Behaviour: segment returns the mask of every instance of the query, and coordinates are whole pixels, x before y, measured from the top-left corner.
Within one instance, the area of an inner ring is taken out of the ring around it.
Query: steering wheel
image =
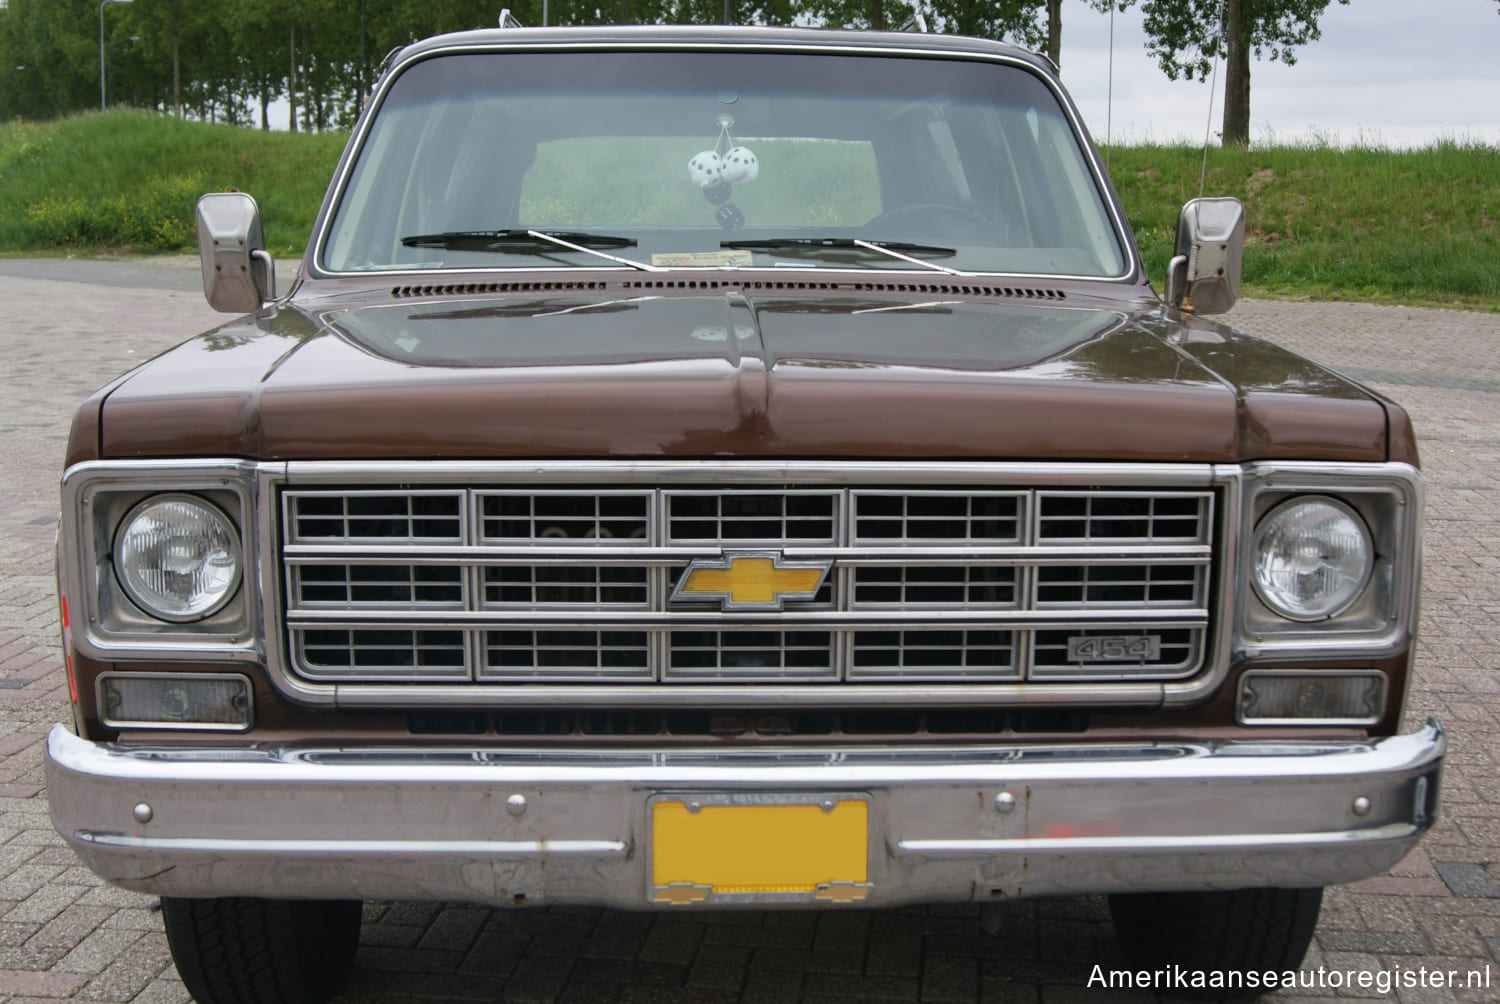
[[[981,212],[970,207],[947,203],[925,202],[908,204],[883,212],[870,220],[863,228],[873,233],[876,239],[887,236],[878,232],[879,228],[887,226],[906,230],[901,236],[919,235],[929,238],[953,239],[944,220],[958,225],[957,236],[972,234],[993,241],[1002,230],[997,223]],[[911,228],[910,224],[916,224],[916,229]]]

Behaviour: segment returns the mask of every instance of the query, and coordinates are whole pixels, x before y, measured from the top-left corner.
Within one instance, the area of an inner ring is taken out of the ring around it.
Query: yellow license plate
[[[653,902],[691,904],[714,898],[737,900],[775,899],[844,902],[862,899],[868,894],[868,802],[863,798],[837,797],[808,801],[789,801],[761,804],[734,804],[691,798],[659,798],[651,803]]]

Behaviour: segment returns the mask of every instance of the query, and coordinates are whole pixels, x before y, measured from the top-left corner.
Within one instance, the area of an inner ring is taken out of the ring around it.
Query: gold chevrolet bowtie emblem
[[[786,562],[777,551],[725,552],[721,559],[698,559],[692,562],[679,580],[672,597],[673,601],[718,602],[725,611],[758,610],[780,610],[786,600],[809,600],[815,597],[831,567],[831,562]]]

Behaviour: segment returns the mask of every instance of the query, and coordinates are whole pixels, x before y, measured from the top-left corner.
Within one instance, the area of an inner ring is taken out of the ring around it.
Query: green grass
[[[1243,280],[1247,291],[1260,295],[1464,305],[1500,310],[1500,147],[1446,142],[1408,151],[1311,145],[1209,151],[1203,194],[1236,196],[1245,202],[1247,222]],[[1184,146],[1134,146],[1110,150],[1110,171],[1152,276],[1162,275],[1171,252],[1177,206],[1198,194],[1204,151]]]
[[[0,124],[0,252],[31,253],[58,250],[165,252],[194,247],[193,207],[198,196],[207,191],[237,189],[251,193],[261,205],[269,248],[278,255],[299,254],[310,230],[328,178],[344,144],[345,136],[272,133],[183,121],[150,113],[117,110],[73,116],[51,122]]]
[[[1209,152],[1205,195],[1236,195],[1247,204],[1248,236],[1244,262],[1244,290],[1251,295],[1441,304],[1500,309],[1500,147],[1446,141],[1412,152],[1309,144]],[[0,254],[70,251],[177,251],[193,247],[192,204],[201,192],[234,188],[252,193],[261,204],[269,246],[279,257],[300,253],[345,136],[272,133],[180,121],[147,113],[116,110],[48,122],[0,124]],[[1203,151],[1189,146],[1117,146],[1109,152],[1110,169],[1151,274],[1159,282],[1170,254],[1178,208],[1198,193]]]

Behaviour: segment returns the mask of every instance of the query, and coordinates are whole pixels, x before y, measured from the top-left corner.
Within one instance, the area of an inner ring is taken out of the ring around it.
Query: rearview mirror
[[[233,313],[253,312],[275,297],[274,262],[266,250],[258,205],[248,194],[236,192],[206,194],[197,201],[196,225],[205,299],[215,310]]]
[[[1230,310],[1237,301],[1241,275],[1244,238],[1244,207],[1237,198],[1192,199],[1184,205],[1179,216],[1174,256],[1168,265],[1165,298],[1168,303],[1183,310],[1200,314],[1219,314]]]

